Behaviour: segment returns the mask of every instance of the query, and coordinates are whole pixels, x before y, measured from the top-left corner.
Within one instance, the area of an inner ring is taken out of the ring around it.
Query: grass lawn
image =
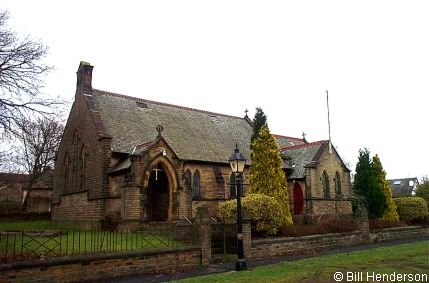
[[[17,231],[26,230],[55,230],[57,227],[54,226],[50,220],[34,220],[32,221],[0,221],[0,231],[6,231],[19,230]]]
[[[253,268],[248,271],[237,272],[233,271],[226,273],[198,277],[182,280],[177,282],[336,282],[333,277],[335,272],[342,272],[344,276],[343,282],[367,282],[367,273],[386,274],[398,273],[405,274],[426,274],[429,278],[429,241],[421,241],[416,243],[404,244],[387,247],[377,248],[360,251],[318,257]],[[346,272],[362,272],[363,276],[362,280],[351,279],[347,281]],[[408,282],[408,280],[401,282]]]
[[[16,232],[0,233],[0,258],[7,256],[9,261],[31,258],[39,258],[41,255],[49,257],[69,255],[88,254],[125,251],[129,251],[182,246],[187,244],[172,239],[170,230],[161,230],[156,227],[148,227],[143,231],[128,233],[115,232],[96,230],[60,229],[52,224],[49,220],[40,220],[36,221],[20,221],[0,222],[0,231],[22,231],[53,230],[62,232],[49,235],[43,234]]]

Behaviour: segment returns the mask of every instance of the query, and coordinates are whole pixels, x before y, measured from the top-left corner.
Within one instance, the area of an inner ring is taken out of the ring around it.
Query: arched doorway
[[[297,182],[295,182],[293,190],[293,198],[294,210],[294,214],[297,215],[302,214],[304,206],[304,198],[303,191],[299,183]]]
[[[148,208],[147,215],[149,221],[168,221],[169,203],[170,200],[169,195],[169,182],[168,177],[164,168],[160,164],[156,164],[152,169],[149,177],[148,186]]]

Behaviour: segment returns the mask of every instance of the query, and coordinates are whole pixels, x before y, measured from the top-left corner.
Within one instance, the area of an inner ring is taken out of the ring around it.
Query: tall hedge
[[[416,220],[423,219],[428,213],[428,207],[426,202],[423,198],[419,197],[402,197],[400,198],[395,198],[394,201],[397,207],[397,211],[401,220]]]

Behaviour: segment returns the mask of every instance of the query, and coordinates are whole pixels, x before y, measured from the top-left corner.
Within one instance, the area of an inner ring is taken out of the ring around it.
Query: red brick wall
[[[108,179],[106,174],[110,160],[110,139],[107,134],[102,132],[103,127],[99,119],[90,90],[83,90],[83,86],[78,86],[76,92],[75,100],[70,113],[68,119],[57,155],[57,159],[55,165],[53,197],[52,202],[55,208],[52,213],[54,219],[59,220],[75,219],[86,220],[88,217],[84,214],[77,215],[68,209],[67,205],[63,206],[66,212],[61,211],[63,199],[68,193],[87,192],[88,200],[95,200],[103,198],[107,196],[108,186]],[[80,154],[83,146],[85,147],[86,157],[86,177],[83,184],[81,182],[81,165]],[[91,207],[96,210],[92,212],[88,211],[88,207],[83,208],[90,216],[99,215],[104,208],[102,201],[91,202]],[[67,154],[71,161],[68,180],[69,185],[65,188],[65,158]],[[74,145],[74,139],[78,141],[78,145]],[[84,78],[81,82],[86,82]]]

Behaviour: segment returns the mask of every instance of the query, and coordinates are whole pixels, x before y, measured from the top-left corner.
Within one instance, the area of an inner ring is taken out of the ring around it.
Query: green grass
[[[19,231],[52,230],[61,231],[61,234],[47,235],[39,235],[37,236],[20,232],[14,233],[0,234],[0,260],[6,253],[8,256],[8,260],[16,260],[30,258],[39,258],[41,255],[49,257],[69,255],[88,254],[127,251],[133,251],[160,248],[182,246],[186,244],[172,239],[171,238],[168,231],[161,232],[155,228],[150,229],[143,231],[128,233],[113,232],[96,230],[60,229],[47,220],[45,221],[24,221],[0,222],[0,231]]]
[[[429,241],[421,241],[415,243],[398,245],[394,246],[370,249],[366,250],[311,258],[295,261],[286,262],[274,265],[264,266],[252,268],[248,271],[237,272],[233,271],[226,273],[198,277],[182,280],[177,282],[335,282],[333,276],[335,272],[342,272],[344,275],[347,272],[363,272],[363,282],[366,282],[366,272],[382,274],[402,273],[411,274],[429,274]],[[342,282],[347,282],[345,277]]]
[[[33,221],[6,221],[0,222],[0,231],[14,231],[19,230],[17,231],[26,230],[54,230],[58,228],[49,220],[35,220]]]

